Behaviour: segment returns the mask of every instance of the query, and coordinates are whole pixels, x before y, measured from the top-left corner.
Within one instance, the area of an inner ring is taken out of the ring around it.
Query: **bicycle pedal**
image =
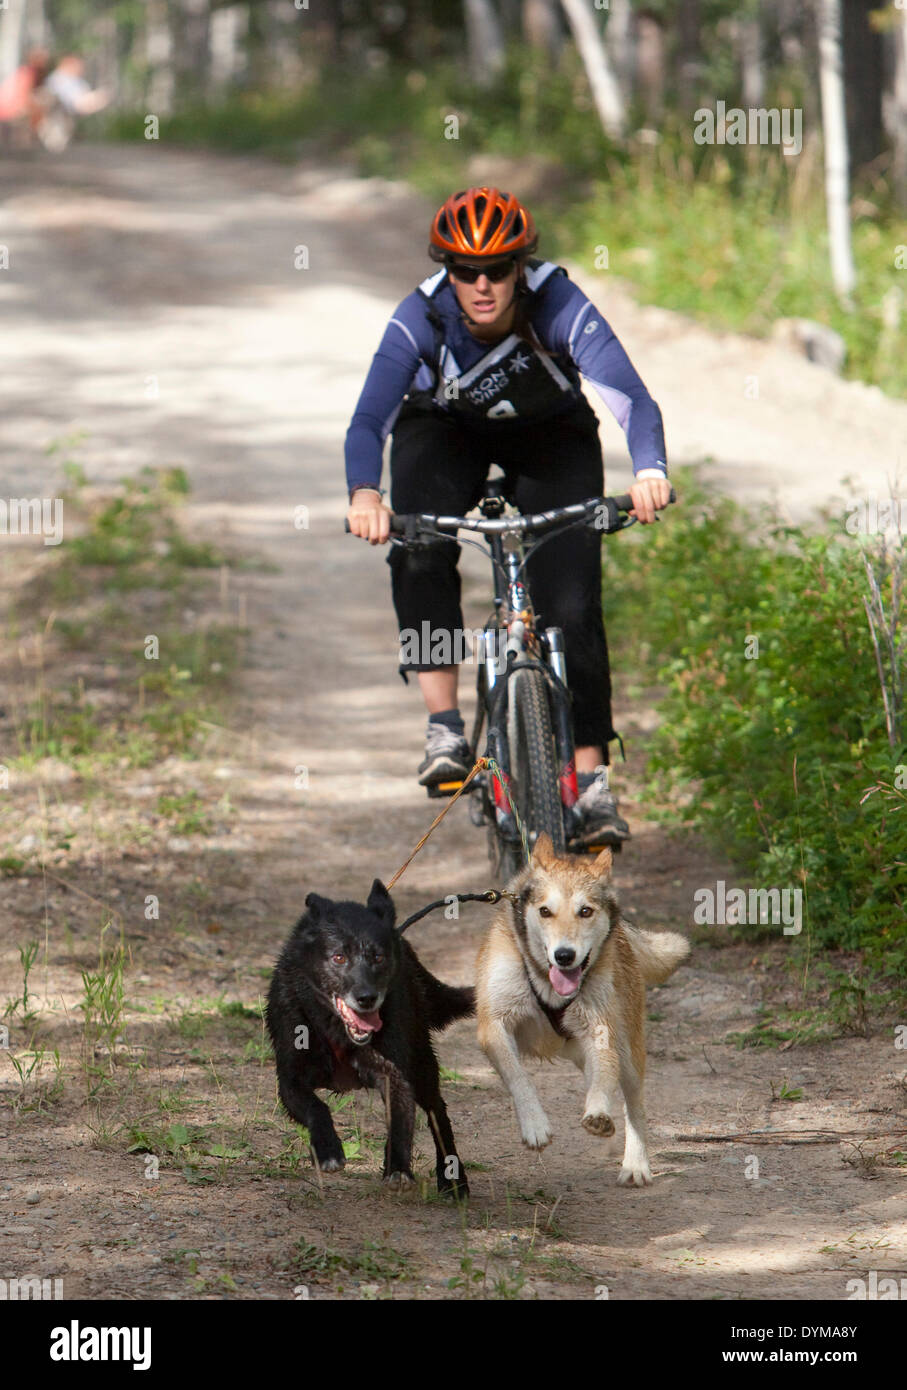
[[[567,847],[569,853],[579,855],[599,855],[605,848],[610,849],[614,853],[621,853],[623,842],[605,840],[591,844],[587,843],[578,843],[574,840],[569,840]]]
[[[429,799],[441,799],[451,797],[458,790],[462,787],[464,779],[442,782],[426,788]]]

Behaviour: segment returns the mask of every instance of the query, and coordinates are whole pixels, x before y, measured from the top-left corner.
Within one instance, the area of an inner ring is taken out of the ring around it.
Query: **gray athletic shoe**
[[[426,742],[426,755],[419,767],[419,784],[428,787],[434,787],[441,783],[466,778],[471,766],[468,742],[464,736],[454,734],[446,725],[429,721]]]
[[[580,796],[576,805],[582,814],[582,825],[575,839],[583,843],[620,844],[630,838],[630,830],[628,824],[618,813],[617,797],[597,778]]]

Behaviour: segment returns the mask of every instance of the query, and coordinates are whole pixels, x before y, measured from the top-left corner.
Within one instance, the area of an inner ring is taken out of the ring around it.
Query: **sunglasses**
[[[449,274],[462,283],[474,284],[481,275],[485,275],[493,283],[499,283],[506,279],[513,271],[515,262],[510,259],[495,262],[486,266],[470,266],[452,263],[448,265]]]

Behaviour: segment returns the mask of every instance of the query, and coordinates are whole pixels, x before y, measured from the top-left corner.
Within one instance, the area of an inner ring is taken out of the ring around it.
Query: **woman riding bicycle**
[[[581,376],[591,382],[625,431],[636,477],[630,491],[637,520],[650,523],[669,500],[662,416],[609,325],[561,267],[533,258],[538,239],[532,216],[514,196],[485,186],[451,195],[432,220],[429,255],[443,266],[397,307],[378,348],[345,439],[350,531],[375,545],[388,541],[390,516],[380,488],[384,439],[391,431],[390,484],[392,512],[463,515],[478,503],[492,462],[505,471],[504,490],[521,512],[537,512],[602,495],[605,481],[597,418],[580,390]],[[527,575],[539,626],[563,629],[569,687],[573,696],[577,771],[584,836],[619,843],[630,835],[601,767],[607,766],[612,727],[610,674],[601,598],[601,536],[582,528],[544,544],[528,561]],[[463,631],[457,544],[450,539],[416,547],[393,546],[388,557],[399,629],[448,634],[449,649],[458,649],[453,635]],[[419,768],[419,783],[428,787],[466,776],[471,762],[457,699],[458,667],[433,661],[432,641],[417,661],[401,659],[400,673],[415,669],[429,716],[425,758]]]

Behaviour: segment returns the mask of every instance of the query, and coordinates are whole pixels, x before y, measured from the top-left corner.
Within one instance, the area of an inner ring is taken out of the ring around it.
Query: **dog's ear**
[[[606,845],[597,856],[591,867],[592,873],[597,877],[601,877],[610,878],[613,861],[612,850]]]
[[[376,878],[373,883],[367,902],[367,907],[378,916],[389,926],[393,926],[395,921],[396,913],[393,901],[381,880]]]
[[[538,835],[532,853],[532,862],[534,866],[545,868],[553,864],[556,858],[552,841],[547,832],[543,832]]]
[[[317,922],[325,915],[332,905],[330,901],[311,891],[305,899],[305,905],[313,922]]]

